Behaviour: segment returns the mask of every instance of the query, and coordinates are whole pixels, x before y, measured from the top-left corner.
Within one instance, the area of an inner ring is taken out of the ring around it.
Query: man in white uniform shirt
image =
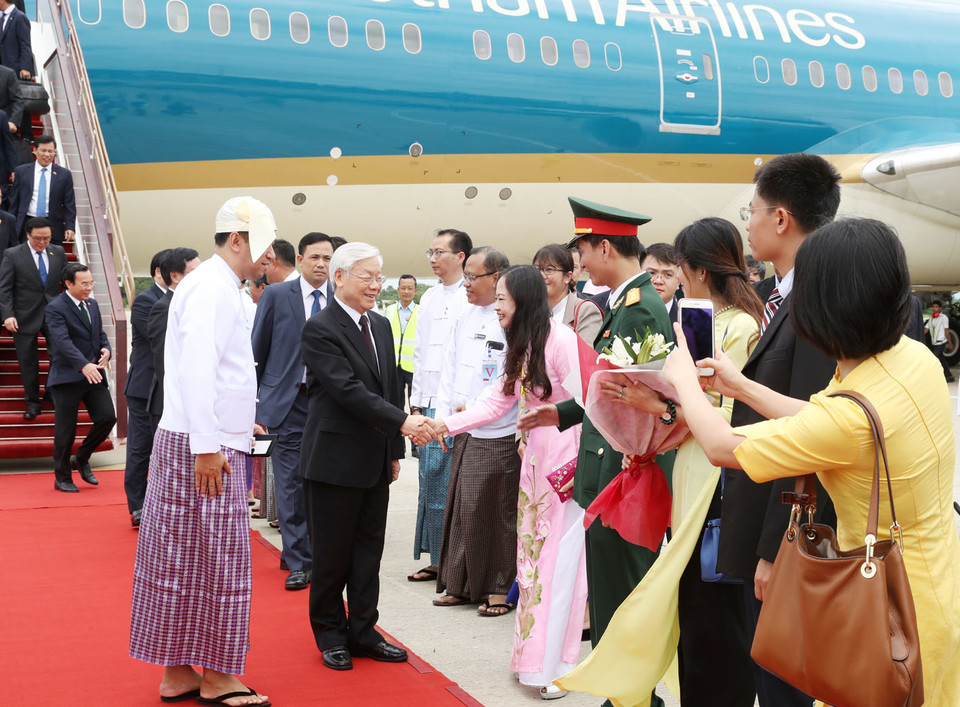
[[[164,406],[154,445],[135,564],[130,647],[131,657],[165,666],[159,690],[165,702],[198,697],[233,704],[269,704],[266,697],[246,687],[235,675],[244,673],[249,641],[251,578],[249,519],[244,474],[245,459],[251,448],[256,406],[257,382],[250,333],[239,290],[241,280],[258,276],[258,261],[276,237],[276,226],[270,209],[250,196],[227,200],[216,216],[215,254],[183,279],[170,302],[164,352]],[[202,677],[193,667],[202,666]]]
[[[466,292],[463,286],[463,267],[472,248],[471,238],[461,230],[445,229],[437,233],[427,253],[431,267],[441,282],[425,292],[420,300],[417,335],[414,348],[414,375],[410,400],[411,413],[434,417],[442,368],[451,331],[459,313],[467,304]],[[421,449],[419,461],[419,493],[414,552],[414,559],[419,559],[422,552],[430,553],[431,564],[408,576],[409,581],[436,581],[442,539],[444,512],[448,486],[451,452],[443,450],[437,442],[431,442]]]
[[[945,377],[948,382],[954,382],[955,379],[943,354],[947,344],[947,333],[949,329],[949,318],[941,312],[941,305],[940,301],[933,301],[931,316],[924,324],[925,333],[929,333],[933,352],[942,365]]]
[[[494,422],[457,436],[453,445],[437,591],[447,593],[433,602],[440,607],[482,602],[480,613],[493,616],[507,613],[506,596],[516,575],[516,537],[517,495],[521,463],[516,444],[517,405],[510,412]],[[494,308],[497,281],[502,271],[510,266],[504,252],[494,248],[482,247],[472,250],[464,269],[465,287],[469,304],[458,317],[449,341],[439,389],[436,417],[440,419],[474,405],[495,386],[502,370],[506,349],[505,335]]]

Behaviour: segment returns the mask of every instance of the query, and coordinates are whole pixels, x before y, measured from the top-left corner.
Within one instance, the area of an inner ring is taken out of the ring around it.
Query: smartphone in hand
[[[708,299],[684,298],[679,301],[678,320],[684,333],[688,348],[694,361],[713,357],[715,352],[714,309],[713,302]],[[713,368],[704,367],[698,369],[700,376],[712,376],[715,372]]]

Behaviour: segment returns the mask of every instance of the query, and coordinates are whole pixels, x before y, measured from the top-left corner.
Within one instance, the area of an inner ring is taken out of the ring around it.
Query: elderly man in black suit
[[[27,403],[24,419],[35,419],[40,412],[38,334],[42,331],[48,344],[51,339],[44,321],[46,304],[60,294],[61,274],[66,264],[66,256],[62,247],[51,245],[51,224],[47,219],[37,218],[27,222],[27,242],[6,250],[0,266],[0,316],[6,329],[12,333]]]
[[[403,435],[413,434],[426,420],[421,416],[408,416],[403,410],[400,382],[393,354],[393,339],[389,321],[372,311],[382,286],[382,259],[376,247],[363,243],[349,243],[336,250],[330,265],[336,287],[334,300],[305,323],[302,334],[302,354],[308,377],[308,409],[299,464],[303,475],[314,568],[310,594],[310,618],[316,642],[328,669],[351,670],[353,656],[389,662],[406,661],[407,652],[386,642],[377,631],[380,561],[382,556],[390,483],[398,477],[404,446]],[[345,614],[342,593],[346,585],[350,618]]]
[[[155,282],[135,297],[131,307],[129,320],[132,331],[132,341],[128,372],[124,393],[127,400],[128,414],[128,427],[124,484],[132,526],[137,528],[146,488],[147,474],[155,429],[159,419],[152,419],[148,409],[148,401],[154,373],[153,358],[150,350],[147,329],[148,318],[153,305],[162,297],[166,290],[160,272],[160,258],[170,250],[166,249],[155,254],[151,260],[150,272]]]
[[[10,210],[17,218],[18,229],[22,232],[25,221],[34,216],[49,218],[52,225],[52,242],[57,245],[73,240],[75,232],[76,210],[73,178],[69,169],[54,163],[56,155],[56,142],[52,136],[42,135],[35,140],[36,163],[19,165],[14,171],[14,181],[10,198]]]
[[[47,384],[55,404],[55,439],[54,443],[55,489],[64,492],[78,492],[71,478],[73,469],[77,469],[84,482],[94,485],[99,483],[89,465],[90,456],[107,437],[116,422],[115,410],[103,371],[111,356],[110,344],[104,332],[98,304],[90,296],[93,289],[93,277],[87,266],[79,263],[69,263],[63,270],[64,292],[47,305],[47,322],[50,333],[50,369]],[[76,436],[78,406],[82,400],[94,423],[73,457],[71,453]]]

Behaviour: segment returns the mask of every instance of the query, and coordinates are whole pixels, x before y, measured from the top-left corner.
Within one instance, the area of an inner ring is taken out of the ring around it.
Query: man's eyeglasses
[[[453,252],[449,250],[437,249],[428,249],[425,253],[429,260],[435,256],[438,258],[444,254]]]
[[[365,276],[355,275],[351,273],[351,275],[365,284],[363,285],[369,287],[372,283],[376,282],[379,286],[383,286],[387,279],[386,276],[375,276],[367,275]]]
[[[646,271],[651,276],[651,280],[659,278],[663,280],[674,279],[678,276],[674,271],[670,270],[660,270],[648,268]]]
[[[474,275],[464,274],[464,281],[471,284],[480,278],[487,277],[498,273],[494,272],[489,272],[482,274],[478,275]]]
[[[741,220],[745,222],[749,221],[754,211],[782,208],[779,206],[774,206],[754,207],[746,206],[740,208],[739,212]],[[793,212],[784,209],[785,212],[793,215]]]

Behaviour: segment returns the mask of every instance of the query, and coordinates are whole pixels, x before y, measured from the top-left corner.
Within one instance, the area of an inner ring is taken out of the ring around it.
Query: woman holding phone
[[[720,469],[709,461],[694,438],[689,436],[678,448],[672,476],[673,503],[671,524],[674,539],[640,585],[678,587],[664,578],[664,574],[676,573],[680,590],[671,597],[656,596],[642,603],[642,610],[673,616],[678,609],[680,630],[679,647],[671,641],[669,629],[661,637],[651,637],[651,642],[663,640],[661,660],[664,673],[674,655],[679,655],[680,698],[684,705],[750,707],[754,704],[753,679],[750,669],[749,648],[743,636],[745,620],[741,585],[703,581],[701,573],[701,549],[706,522],[720,517]],[[684,228],[676,237],[675,246],[680,264],[680,278],[685,298],[708,300],[713,304],[713,335],[716,345],[737,368],[743,368],[758,339],[764,305],[748,282],[740,232],[731,222],[720,218],[704,218]],[[617,382],[603,383],[604,394],[660,417],[668,406],[651,388],[622,376],[623,390]],[[734,401],[707,387],[705,392],[718,412],[729,421]],[[720,691],[712,680],[704,679],[707,666],[711,674],[724,673],[730,682]],[[684,420],[683,408],[677,405],[677,420]]]
[[[511,666],[522,684],[539,687],[541,698],[550,699],[566,695],[551,682],[574,667],[578,658],[587,592],[584,543],[583,510],[573,500],[563,501],[547,478],[557,467],[575,464],[579,445],[580,424],[561,432],[555,427],[538,427],[531,431],[522,463],[518,501],[518,545],[517,572],[520,594],[517,609]],[[578,369],[577,335],[570,327],[554,322],[543,277],[534,266],[518,266],[505,271],[497,284],[495,310],[506,333],[507,354],[503,372],[492,394],[481,403],[462,412],[435,422],[433,428],[440,435],[456,435],[499,418],[520,399],[521,409],[556,403],[573,397],[561,385],[569,374]]]

